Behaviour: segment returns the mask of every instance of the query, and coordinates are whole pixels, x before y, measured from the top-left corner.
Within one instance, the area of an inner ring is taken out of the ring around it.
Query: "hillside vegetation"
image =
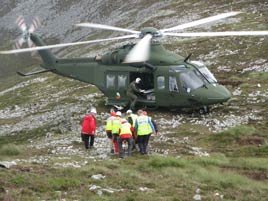
[[[223,37],[223,38],[177,39],[166,38],[162,41],[166,48],[184,56],[193,53],[192,60],[202,60],[214,74],[218,80],[224,82],[233,95],[231,100],[225,104],[212,107],[210,114],[202,115],[195,112],[171,112],[163,109],[149,113],[159,126],[159,134],[151,138],[149,156],[141,156],[137,153],[125,159],[119,159],[109,153],[110,149],[104,130],[105,119],[109,116],[104,96],[96,87],[49,73],[23,78],[16,75],[15,70],[27,72],[39,68],[40,58],[29,54],[0,56],[0,164],[6,168],[0,167],[0,200],[145,200],[214,200],[267,200],[268,188],[268,118],[267,114],[268,88],[268,37]],[[238,16],[215,23],[187,30],[192,31],[257,30],[268,30],[268,3],[262,0],[218,1],[199,1],[195,0],[165,1],[91,1],[13,1],[4,0],[0,9],[1,49],[9,49],[19,34],[13,22],[18,15],[24,15],[30,22],[30,17],[38,15],[42,20],[42,26],[36,31],[50,44],[54,42],[67,42],[116,36],[114,32],[75,28],[73,24],[86,21],[139,30],[146,25],[158,28],[166,28],[217,14],[232,11],[243,11]],[[85,151],[80,138],[80,125],[83,115],[91,105],[97,107],[98,130],[94,150]],[[101,53],[127,42],[116,43],[110,42],[101,44],[68,48],[53,51],[58,57],[68,57],[87,56]]]

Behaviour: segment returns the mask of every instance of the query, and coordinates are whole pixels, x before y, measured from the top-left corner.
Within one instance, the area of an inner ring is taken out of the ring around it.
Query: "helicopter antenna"
[[[184,62],[186,62],[187,64],[187,62],[191,56],[193,54],[191,53],[185,58]]]

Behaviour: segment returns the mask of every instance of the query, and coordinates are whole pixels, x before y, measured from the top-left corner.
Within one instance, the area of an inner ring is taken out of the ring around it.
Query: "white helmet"
[[[135,82],[138,83],[141,81],[141,78],[137,77],[139,78],[136,78]]]
[[[125,112],[128,114],[132,114],[132,110],[130,109]]]
[[[97,114],[96,108],[94,107],[92,107],[90,111],[92,113]]]
[[[121,123],[127,123],[128,122],[124,117],[121,121]]]
[[[116,114],[116,116],[122,116],[121,112],[119,111],[117,111]]]

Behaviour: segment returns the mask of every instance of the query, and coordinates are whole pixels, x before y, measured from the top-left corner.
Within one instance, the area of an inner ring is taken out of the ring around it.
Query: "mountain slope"
[[[268,48],[268,37],[225,37],[223,38],[177,39],[164,38],[163,42],[166,48],[184,56],[193,53],[192,60],[203,60],[219,80],[224,82],[233,95],[232,99],[226,104],[213,107],[209,115],[200,115],[196,113],[177,113],[161,110],[148,113],[159,124],[159,134],[151,137],[149,157],[143,157],[136,153],[132,157],[121,160],[109,154],[109,144],[104,131],[105,120],[108,116],[108,109],[105,105],[105,97],[96,87],[50,73],[24,78],[15,75],[15,70],[28,71],[39,68],[40,59],[36,55],[33,59],[29,54],[0,56],[1,61],[0,66],[0,163],[11,167],[0,171],[0,199],[9,200],[106,200],[198,200],[199,196],[204,200],[264,200],[267,196],[267,165],[268,141],[267,137],[268,125],[267,111],[268,91],[268,62],[267,58]],[[13,23],[18,15],[24,15],[27,20],[32,16],[39,16],[43,22],[37,32],[50,44],[54,42],[67,42],[116,36],[121,33],[76,28],[71,25],[78,22],[89,21],[138,30],[145,26],[165,28],[232,10],[245,12],[235,17],[188,31],[267,30],[268,2],[252,0],[227,1],[198,1],[194,0],[168,1],[78,1],[8,1],[4,0],[0,9],[1,49],[7,49],[11,47],[15,38],[19,36],[19,32]],[[98,133],[94,149],[86,153],[80,138],[80,125],[83,115],[92,104],[98,109]],[[59,57],[79,57],[103,52],[126,42],[108,43],[68,48],[52,51]],[[99,181],[92,176],[102,174]]]

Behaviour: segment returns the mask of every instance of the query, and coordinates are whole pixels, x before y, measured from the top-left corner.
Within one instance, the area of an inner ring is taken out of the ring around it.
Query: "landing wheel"
[[[202,114],[208,114],[209,112],[209,107],[207,106],[203,106],[203,107],[199,109],[199,113]]]
[[[158,109],[160,107],[156,106],[146,106],[146,109],[150,111],[154,111]]]

